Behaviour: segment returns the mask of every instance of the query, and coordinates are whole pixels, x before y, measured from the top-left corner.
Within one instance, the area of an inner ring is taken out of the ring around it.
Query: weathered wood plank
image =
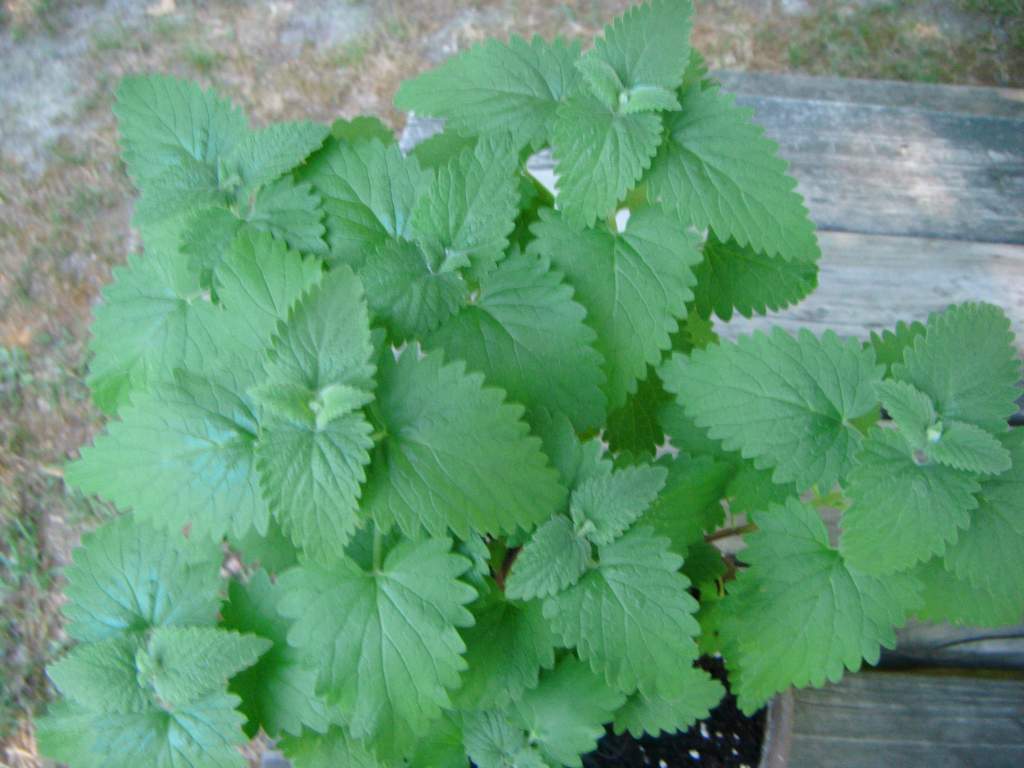
[[[833,232],[820,232],[823,255],[817,291],[795,307],[763,317],[748,319],[736,316],[728,323],[719,323],[720,332],[729,338],[776,324],[789,329],[806,328],[818,332],[830,328],[839,333],[866,338],[871,331],[891,327],[898,321],[925,320],[929,313],[964,300],[988,301],[1003,308],[1011,319],[1020,344],[1024,343],[1024,246]]]
[[[881,662],[882,667],[899,667],[914,666],[1004,669],[1024,670],[1024,624],[993,629],[989,628],[960,627],[947,624],[935,624],[912,621],[897,631],[897,647],[893,650],[883,650]]]
[[[1008,768],[1024,765],[1024,678],[999,679],[958,675],[930,675],[868,672],[848,676],[836,686],[794,692],[795,708],[789,768],[876,768],[880,766],[899,766],[903,768],[959,768],[969,766]]]
[[[740,95],[753,95],[821,101],[838,101],[858,104],[927,110],[986,117],[1003,117],[1024,120],[1024,93],[1021,89],[946,85],[780,73],[715,70],[711,75],[720,82],[725,90]]]

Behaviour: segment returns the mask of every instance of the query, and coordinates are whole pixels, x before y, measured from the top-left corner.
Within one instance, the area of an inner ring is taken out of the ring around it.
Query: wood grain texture
[[[944,623],[936,624],[911,621],[897,632],[897,647],[893,650],[883,650],[880,665],[884,667],[918,667],[916,666],[1003,669],[1024,670],[1024,624],[1009,627],[989,628],[959,627]]]
[[[819,237],[823,252],[818,289],[807,300],[786,310],[748,319],[736,316],[728,323],[719,323],[719,331],[728,338],[778,324],[788,329],[808,328],[817,333],[830,328],[841,334],[866,338],[871,331],[894,326],[897,321],[925,320],[930,313],[965,300],[986,301],[1001,306],[1010,318],[1019,343],[1024,346],[1024,246],[835,232],[820,232]]]
[[[865,672],[847,677],[836,685],[794,692],[795,708],[789,768],[878,768],[885,765],[902,768],[1017,768],[1024,764],[1024,678],[994,679],[980,676]]]

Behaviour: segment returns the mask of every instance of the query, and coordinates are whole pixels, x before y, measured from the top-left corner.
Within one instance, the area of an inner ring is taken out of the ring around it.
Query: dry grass
[[[78,68],[72,132],[48,148],[46,169],[38,175],[11,159],[0,159],[0,579],[0,681],[0,765],[37,768],[31,720],[50,695],[43,667],[64,645],[58,614],[61,569],[77,536],[106,512],[65,491],[58,468],[101,426],[84,384],[89,314],[113,268],[140,245],[130,226],[131,189],[116,155],[116,132],[110,110],[114,85],[125,72],[163,70],[214,85],[246,107],[256,122],[301,117],[324,120],[364,113],[377,114],[398,129],[403,118],[390,104],[400,81],[479,39],[507,33],[588,36],[630,3],[625,0],[572,0],[555,4],[541,0],[387,0],[351,6],[337,0],[338,9],[369,20],[357,37],[333,46],[316,45],[311,37],[282,56],[281,31],[304,2],[178,1],[175,12],[130,23],[100,11],[102,3],[65,0],[3,0],[0,33],[18,37],[23,46],[42,36],[89,35],[89,50]],[[989,23],[955,40],[921,16],[921,2],[903,2],[850,11],[847,4],[826,0],[807,16],[785,17],[760,1],[699,2],[694,40],[715,66],[1002,84],[1024,84],[1024,41],[1018,0],[962,0],[980,5]],[[69,28],[70,11],[95,8],[97,21],[86,29]]]

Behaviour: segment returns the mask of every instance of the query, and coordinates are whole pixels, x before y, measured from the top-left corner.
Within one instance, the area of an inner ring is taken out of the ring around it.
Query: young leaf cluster
[[[145,249],[115,273],[94,318],[89,386],[110,423],[66,470],[68,484],[109,501],[125,513],[85,538],[68,573],[67,632],[78,644],[49,669],[62,698],[39,727],[44,752],[75,767],[152,765],[164,768],[244,766],[238,745],[263,730],[298,767],[578,767],[609,724],[636,735],[673,731],[708,715],[725,690],[694,663],[701,653],[721,651],[742,707],[752,712],[789,685],[819,685],[876,658],[909,615],[989,624],[1015,621],[1024,610],[1024,441],[1006,429],[1020,373],[1007,320],[996,307],[967,304],[868,341],[774,331],[721,344],[713,323],[789,306],[814,290],[819,254],[812,223],[773,143],[709,77],[689,43],[690,3],[648,0],[610,24],[586,52],[578,41],[487,41],[401,87],[397,106],[446,119],[446,130],[404,155],[387,127],[372,118],[251,128],[241,112],[213,92],[163,75],[126,78],[116,104],[125,164],[140,193],[135,218]],[[525,170],[528,156],[545,148],[555,155],[558,184],[552,194]],[[748,534],[739,562],[715,548],[723,526]],[[814,506],[844,508],[838,544]],[[222,578],[224,555],[243,566]]]

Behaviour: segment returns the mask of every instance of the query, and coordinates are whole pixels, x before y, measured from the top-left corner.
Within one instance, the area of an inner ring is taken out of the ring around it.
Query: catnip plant
[[[815,289],[820,254],[813,226],[776,147],[710,76],[689,43],[690,3],[650,0],[613,22],[585,53],[577,41],[489,40],[402,86],[397,106],[445,120],[446,130],[403,155],[388,128],[373,118],[251,128],[243,113],[210,90],[166,76],[126,77],[116,103],[125,166],[140,192],[134,219],[145,247],[116,272],[94,314],[89,385],[109,425],[66,471],[67,484],[124,512],[84,537],[66,573],[66,629],[76,645],[48,669],[61,697],[37,726],[43,752],[76,768],[222,768],[246,764],[238,747],[263,730],[299,768],[577,767],[608,725],[637,735],[685,728],[717,706],[724,687],[693,663],[703,654],[721,653],[740,706],[749,714],[790,686],[819,686],[878,658],[908,617],[993,625],[1016,622],[1024,611],[1024,432],[1008,430],[1020,373],[1009,321],[994,305],[964,304],[862,341],[778,330],[721,341],[720,323],[790,306]],[[556,159],[554,194],[526,171],[526,159],[546,147]],[[729,533],[743,536],[745,549],[727,558],[715,545]],[[822,523],[823,508],[842,510],[839,534]]]

